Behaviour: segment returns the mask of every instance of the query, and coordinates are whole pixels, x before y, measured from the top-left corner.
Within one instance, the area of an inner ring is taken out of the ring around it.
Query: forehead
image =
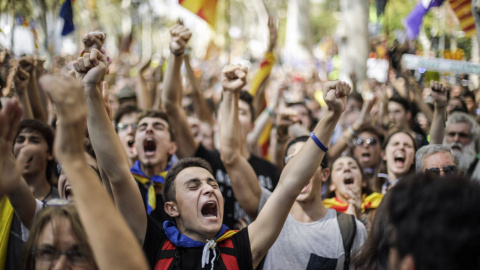
[[[38,131],[34,130],[30,130],[26,128],[24,129],[22,129],[17,136],[17,138],[21,136],[24,137],[33,137],[41,139],[42,141],[46,141],[45,140],[42,134]]]
[[[71,223],[69,219],[65,217],[57,217],[59,216],[53,218],[49,221],[47,223],[42,230],[39,236],[37,244],[47,244],[54,245],[58,244],[63,245],[67,244],[70,245],[76,244],[78,241],[75,236],[72,229]]]
[[[333,164],[333,168],[334,167],[337,165],[346,164],[356,164],[356,161],[351,157],[348,156],[345,156],[337,158]]]
[[[241,109],[249,112],[250,114],[250,107],[248,103],[247,102],[240,99],[239,99],[238,103],[239,109]]]
[[[454,160],[452,154],[449,152],[438,152],[424,157],[423,162],[425,167],[440,166],[451,165],[455,165]]]
[[[129,123],[127,124],[134,123],[135,124],[138,113],[134,112],[129,112],[131,113],[124,114],[119,120],[119,122],[124,123]]]
[[[405,110],[403,106],[399,103],[393,101],[389,101],[388,104],[388,109],[391,110],[403,110],[403,111]]]
[[[390,139],[388,144],[390,144],[394,142],[409,142],[413,143],[413,142],[410,136],[403,132],[399,132],[399,133],[394,134]]]
[[[145,117],[138,121],[138,125],[147,124],[149,124],[160,123],[168,127],[169,126],[167,121],[164,119],[157,117]]]
[[[201,167],[188,167],[179,172],[175,178],[176,186],[180,186],[184,184],[186,182],[190,180],[195,178],[200,179],[214,178],[212,174],[207,170]]]
[[[288,155],[286,156],[291,156],[297,154],[301,148],[305,143],[306,142],[298,142],[294,144],[289,147],[286,154]]]
[[[366,138],[373,138],[379,140],[379,138],[376,134],[366,131],[359,133],[359,136],[357,137]]]
[[[458,131],[458,132],[462,131],[467,133],[470,134],[470,128],[471,130],[470,123],[464,122],[460,122],[458,123],[450,123],[447,128],[447,132]]]

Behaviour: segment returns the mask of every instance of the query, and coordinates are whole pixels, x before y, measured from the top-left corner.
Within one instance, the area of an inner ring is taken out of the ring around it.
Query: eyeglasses
[[[364,145],[365,142],[368,146],[369,145],[373,146],[377,144],[377,140],[374,138],[369,138],[365,139],[359,138],[357,138],[353,141],[354,145],[359,146]]]
[[[80,250],[75,248],[70,250],[64,251],[57,250],[51,247],[42,247],[40,248],[32,248],[31,252],[39,262],[50,263],[56,261],[63,255],[65,255],[69,262],[73,265],[84,265],[90,263],[85,253]]]
[[[458,171],[458,170],[457,166],[453,165],[447,165],[442,168],[434,167],[425,169],[425,171],[424,171],[426,175],[435,176],[439,176],[441,172],[442,171],[443,171],[445,175],[452,175],[457,173]]]
[[[455,137],[457,135],[461,138],[465,139],[470,138],[470,134],[469,134],[462,132],[449,132],[448,131],[447,136],[451,137]]]
[[[122,130],[123,131],[128,129],[128,127],[131,127],[133,131],[134,130],[136,129],[137,125],[136,123],[126,124],[122,123],[118,123],[117,125],[117,129],[118,131]]]

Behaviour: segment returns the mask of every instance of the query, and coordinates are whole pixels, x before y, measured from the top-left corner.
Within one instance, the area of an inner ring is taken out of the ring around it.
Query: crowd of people
[[[211,72],[215,64],[205,63],[209,71],[199,76],[191,66],[188,46],[192,33],[179,21],[170,30],[169,54],[164,65],[152,66],[150,60],[132,73],[128,64],[109,57],[103,49],[105,33],[92,31],[83,38],[84,51],[70,63],[67,57],[56,57],[52,70],[44,70],[44,60],[36,56],[15,57],[4,48],[0,55],[0,81],[2,88],[0,124],[0,266],[4,269],[359,269],[480,269],[480,167],[479,160],[480,134],[477,93],[462,86],[433,81],[416,80],[411,71],[392,68],[387,84],[370,79],[362,85],[352,76],[353,85],[340,81],[323,81],[313,72],[311,78],[286,72],[274,61],[277,33],[274,22],[269,20],[270,37],[265,58],[254,73],[239,65],[226,65]]]

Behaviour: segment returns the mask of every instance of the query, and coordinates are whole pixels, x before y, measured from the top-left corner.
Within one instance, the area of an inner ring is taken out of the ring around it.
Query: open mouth
[[[209,201],[202,207],[201,212],[202,216],[208,218],[217,218],[218,216],[218,212],[217,203],[213,201]]]
[[[399,153],[395,155],[394,160],[397,165],[399,165],[403,166],[405,162],[405,155],[403,153]]]
[[[145,155],[150,156],[155,154],[156,150],[156,142],[151,138],[147,138],[144,142],[143,144]]]
[[[127,144],[129,148],[132,148],[134,145],[134,141],[135,140],[131,139],[127,141]]]
[[[456,151],[460,151],[461,153],[462,149],[461,147],[457,145],[453,145],[452,147],[451,145],[451,149]]]
[[[344,180],[344,184],[347,185],[353,185],[354,183],[354,178],[350,175],[346,175],[348,176],[345,176]]]

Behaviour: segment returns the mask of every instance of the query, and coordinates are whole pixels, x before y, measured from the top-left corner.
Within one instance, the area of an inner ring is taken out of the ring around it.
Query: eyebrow
[[[187,186],[191,184],[192,183],[193,183],[197,184],[201,182],[202,181],[198,178],[193,178],[191,179],[187,181],[186,181],[184,185]],[[217,182],[214,178],[210,177],[209,177],[206,179],[207,183],[214,182],[216,183]]]

